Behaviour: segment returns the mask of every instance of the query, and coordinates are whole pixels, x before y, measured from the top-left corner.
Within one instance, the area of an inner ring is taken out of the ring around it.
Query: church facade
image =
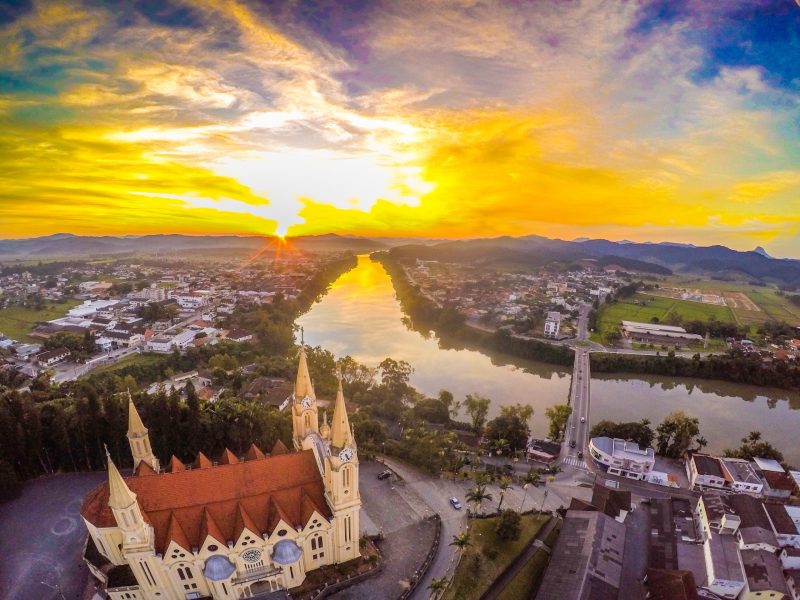
[[[104,586],[110,600],[181,600],[200,599],[233,600],[261,597],[302,584],[308,572],[323,566],[346,562],[359,557],[359,459],[354,435],[350,426],[340,380],[331,423],[320,424],[316,399],[304,351],[301,347],[299,367],[290,406],[293,426],[293,452],[279,441],[267,456],[254,445],[240,458],[227,449],[215,463],[200,453],[193,465],[186,465],[173,456],[165,468],[154,456],[147,431],[133,403],[129,400],[129,441],[134,461],[134,475],[123,477],[109,456],[107,481],[88,494],[80,511],[89,532],[86,555],[90,569]]]

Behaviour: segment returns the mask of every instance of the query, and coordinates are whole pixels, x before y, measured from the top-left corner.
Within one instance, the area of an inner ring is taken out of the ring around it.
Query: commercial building
[[[643,479],[647,474],[651,472],[655,463],[655,456],[652,448],[640,448],[637,443],[615,438],[601,437],[591,438],[589,445],[589,453],[596,463],[611,474],[639,480]]]
[[[622,321],[622,332],[624,336],[634,341],[642,343],[667,344],[671,345],[680,344],[698,343],[703,341],[703,336],[689,333],[682,327],[630,321]]]

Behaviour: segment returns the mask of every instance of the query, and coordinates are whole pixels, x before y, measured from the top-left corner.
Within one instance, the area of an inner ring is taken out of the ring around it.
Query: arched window
[[[351,476],[351,468],[349,467],[344,467],[343,472],[342,478],[343,484],[346,488],[349,488],[350,484]]]
[[[179,567],[177,570],[178,575],[181,580],[185,580],[186,578],[183,568]]]
[[[311,426],[311,421],[310,417],[311,417],[310,413],[306,412],[304,416],[305,422],[305,426],[308,428],[312,427]]]

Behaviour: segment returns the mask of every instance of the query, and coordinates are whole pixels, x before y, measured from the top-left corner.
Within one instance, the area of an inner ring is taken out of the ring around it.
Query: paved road
[[[582,452],[588,458],[589,420],[590,398],[590,376],[589,353],[586,349],[579,347],[575,349],[575,354],[572,384],[570,392],[570,405],[573,410],[567,424],[565,442],[562,446],[561,455],[561,463],[579,468],[586,468],[585,458],[578,456]]]
[[[79,512],[85,494],[106,478],[105,472],[64,474],[45,477],[26,483],[21,496],[0,506],[0,557],[0,598],[7,600],[60,600],[59,586],[66,600],[81,598],[87,581],[88,571],[81,557],[86,529]]]

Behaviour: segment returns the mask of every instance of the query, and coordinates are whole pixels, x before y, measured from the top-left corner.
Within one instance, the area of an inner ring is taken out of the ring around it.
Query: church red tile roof
[[[209,534],[222,543],[238,540],[244,526],[258,534],[272,533],[281,519],[290,527],[305,526],[314,510],[327,519],[333,517],[324,496],[324,484],[312,450],[291,453],[287,451],[269,457],[215,466],[202,454],[197,457],[200,467],[148,476],[133,476],[125,479],[126,484],[137,496],[137,500],[147,521],[151,523],[155,531],[156,550],[163,553],[172,539],[187,550],[201,546]],[[99,528],[116,526],[112,511],[108,506],[109,492],[108,483],[103,483],[87,495],[80,514]],[[181,463],[176,458],[171,467]]]

